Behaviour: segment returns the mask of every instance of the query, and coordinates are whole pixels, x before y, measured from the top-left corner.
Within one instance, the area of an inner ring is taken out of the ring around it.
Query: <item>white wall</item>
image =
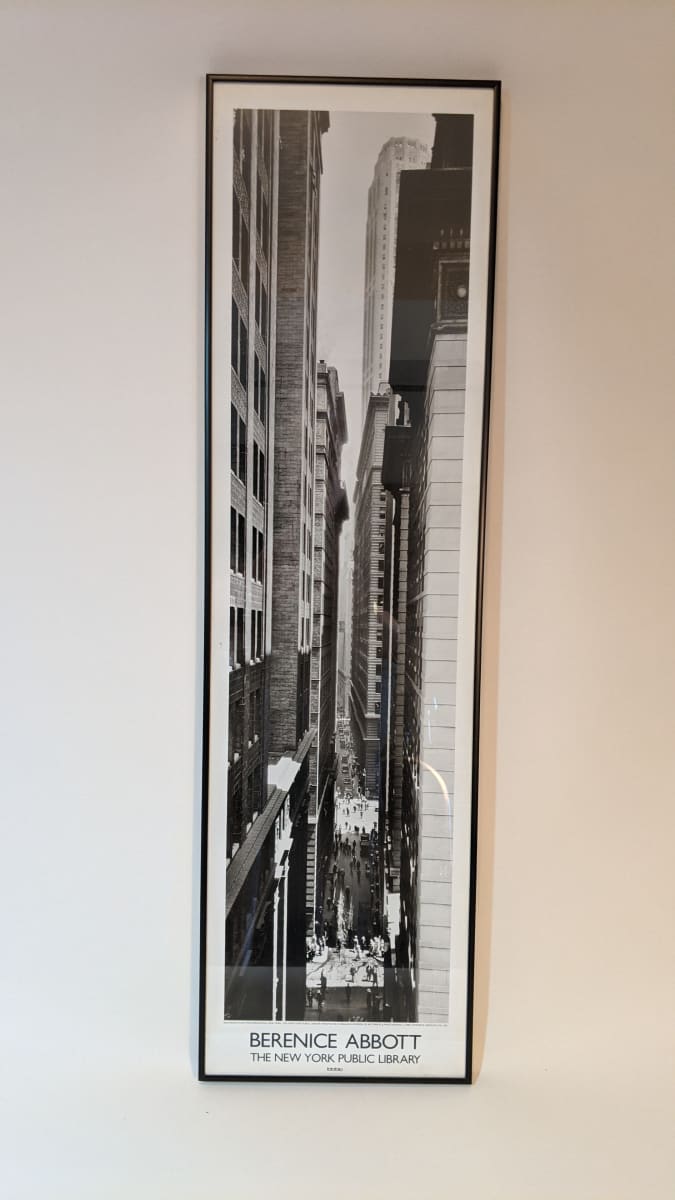
[[[672,957],[675,640],[673,334],[673,7],[666,3],[400,2],[65,2],[5,0],[0,16],[1,556],[1,782],[0,1191],[5,1198],[134,1198],[459,1196],[477,1200],[661,1200],[672,1186]],[[479,893],[479,1079],[474,1088],[197,1084],[190,1059],[195,1023],[202,590],[202,298],[204,73],[211,70],[500,77],[504,83],[494,395],[490,469]]]

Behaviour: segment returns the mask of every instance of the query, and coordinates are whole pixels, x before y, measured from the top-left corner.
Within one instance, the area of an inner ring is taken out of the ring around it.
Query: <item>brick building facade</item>
[[[226,1012],[232,1016],[264,1015],[271,991],[269,944],[271,936],[270,901],[274,883],[274,835],[268,828],[263,838],[261,818],[267,808],[268,743],[266,725],[271,580],[269,546],[270,521],[269,466],[274,454],[274,395],[276,196],[278,169],[278,116],[271,112],[237,110],[234,121],[233,172],[230,477],[230,564],[227,858],[226,965]]]
[[[269,734],[272,759],[290,758],[299,765],[289,803],[286,845],[276,865],[283,885],[284,907],[279,921],[280,937],[277,958],[286,962],[287,982],[285,1003],[277,1009],[289,1019],[302,1019],[305,1001],[307,847],[310,786],[308,757],[316,732],[310,714],[310,682],[312,649],[314,472],[316,451],[316,352],[320,182],[322,170],[321,139],[329,124],[326,113],[285,111],[280,114],[280,153],[278,219],[275,417],[272,648],[269,673]]]
[[[327,115],[309,112],[278,113],[237,110],[234,123],[232,281],[232,366],[230,562],[230,644],[225,970],[225,1014],[235,1019],[276,1019],[300,1015],[304,1004],[306,843],[310,745],[309,686],[311,639],[312,508],[316,353],[316,302],[321,135],[328,125]]]

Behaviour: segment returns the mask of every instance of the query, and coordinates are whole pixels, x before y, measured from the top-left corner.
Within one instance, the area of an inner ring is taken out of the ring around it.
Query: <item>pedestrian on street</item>
[[[322,968],[320,979],[320,989],[322,997],[325,997],[326,992],[327,988],[327,978],[324,970]]]

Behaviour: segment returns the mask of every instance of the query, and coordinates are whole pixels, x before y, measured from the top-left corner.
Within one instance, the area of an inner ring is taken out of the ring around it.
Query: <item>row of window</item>
[[[267,110],[258,113],[258,147],[269,177],[271,176],[273,139],[274,115],[272,111]]]
[[[236,756],[241,756],[243,751],[245,736],[244,722],[245,714],[245,706],[244,699],[240,698],[232,703],[229,708],[228,741],[228,762],[232,763]],[[262,733],[262,688],[258,688],[250,694],[249,705],[248,728],[246,732],[246,738],[250,746]]]
[[[264,806],[264,800],[262,792],[262,771],[259,763],[244,781],[235,783],[228,797],[227,812],[227,845],[226,852],[228,860],[232,857],[245,837],[252,823]],[[238,954],[240,947],[234,945],[230,952],[233,958]],[[242,924],[247,926],[249,922],[245,911]],[[236,906],[234,912],[238,911],[239,906]]]
[[[233,298],[232,305],[231,348],[231,364],[242,385],[246,389],[248,382],[248,335],[246,327],[235,300]],[[254,410],[264,424],[266,420],[267,406],[267,382],[266,373],[256,353],[254,359]]]
[[[230,570],[244,576],[246,567],[246,528],[244,516],[238,513],[235,508],[231,507],[230,559]]]
[[[235,299],[233,297],[232,302],[231,345],[231,364],[245,390],[248,382],[248,332]]]
[[[233,260],[241,278],[244,288],[248,290],[249,278],[249,239],[248,228],[235,195],[234,200],[235,210],[233,216]],[[261,276],[259,268],[256,264],[255,315],[255,319],[264,341],[267,343],[269,306],[267,290]],[[232,364],[238,371],[239,353],[235,364],[234,357],[234,345],[235,323],[237,323],[237,338],[241,337],[239,322],[243,320],[237,304],[233,301],[232,315],[233,333],[233,359]]]
[[[250,149],[252,140],[251,129],[251,110],[245,109],[236,109],[234,115],[234,156],[239,165],[242,176],[247,192],[250,188],[251,174],[251,154]]]
[[[266,259],[269,254],[269,209],[267,199],[263,189],[261,176],[259,174],[257,178],[256,201],[256,224],[257,230]]]
[[[243,576],[246,572],[246,524],[244,516],[231,506],[230,561],[230,570]],[[251,567],[252,577],[255,581],[262,582],[264,573],[264,534],[254,526],[252,530],[252,560]]]
[[[249,190],[251,181],[252,111],[248,109],[236,109],[234,115],[234,126],[233,137],[235,158],[238,163],[245,186]],[[269,177],[271,175],[273,136],[273,114],[270,110],[258,113],[257,129],[258,133],[258,148]]]
[[[253,579],[259,582],[263,582],[264,572],[264,534],[254,526],[252,530],[252,571]]]
[[[314,447],[309,437],[309,429],[308,425],[305,425],[304,436],[304,449],[305,459],[308,463],[309,470],[313,472],[314,464]]]
[[[233,192],[232,254],[233,259],[238,271],[244,287],[248,290],[249,274],[249,231],[236,192]]]
[[[247,476],[247,438],[246,423],[239,414],[235,405],[231,403],[231,470],[245,485]]]
[[[245,613],[242,607],[231,605],[230,610],[230,640],[229,665],[232,670],[241,667],[245,660],[245,646],[244,642],[245,632]],[[253,609],[250,614],[251,620],[250,632],[251,636],[251,659],[261,659],[263,655],[263,616],[262,611]]]
[[[244,420],[239,413],[234,403],[231,403],[231,470],[244,485],[247,481],[247,428]],[[253,449],[253,477],[252,482],[253,494],[261,504],[265,504],[266,490],[266,472],[265,455],[254,438]]]
[[[255,305],[255,318],[262,335],[265,340],[267,340],[268,301],[267,291],[265,285],[262,281],[259,268],[256,264],[256,282]]]
[[[253,610],[251,613],[251,646],[252,658],[260,660],[263,656],[263,615],[261,610]]]
[[[313,492],[311,487],[309,484],[309,479],[305,475],[303,489],[305,507],[311,516],[313,511],[312,507],[313,497]]]
[[[253,450],[253,495],[259,500],[262,505],[265,501],[266,484],[265,473],[265,455],[254,439]]]
[[[254,360],[254,410],[264,425],[266,420],[267,402],[267,384],[265,371],[256,353]]]

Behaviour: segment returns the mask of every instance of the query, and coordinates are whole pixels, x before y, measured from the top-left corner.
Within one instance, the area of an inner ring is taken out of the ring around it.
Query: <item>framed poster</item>
[[[499,116],[498,83],[210,76],[207,106],[206,387],[207,463],[200,1078],[470,1082],[481,612]]]

